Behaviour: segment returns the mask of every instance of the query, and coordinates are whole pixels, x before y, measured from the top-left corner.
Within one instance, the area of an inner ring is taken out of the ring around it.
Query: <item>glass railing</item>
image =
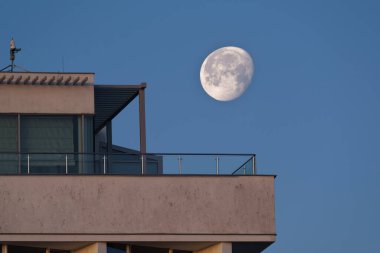
[[[248,175],[252,175],[256,174],[256,158],[255,154],[196,154],[188,153],[184,154],[176,153],[156,153],[142,154],[138,153],[134,154],[129,153],[107,154],[83,153],[0,153],[0,174],[98,174],[153,175]]]

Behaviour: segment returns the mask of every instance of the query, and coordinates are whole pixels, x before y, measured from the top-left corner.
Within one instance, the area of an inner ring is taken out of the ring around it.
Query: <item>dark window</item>
[[[62,250],[58,250],[50,249],[50,253],[70,253],[70,251]]]
[[[94,156],[90,154],[81,154],[83,153],[93,153],[93,116],[71,115],[19,115],[10,115],[0,114],[0,174],[17,173],[58,173],[77,173],[93,173]]]
[[[78,121],[78,116],[21,116],[21,152],[26,153],[47,153],[45,152],[53,153],[71,153],[78,152],[80,143],[79,132],[80,126]]]
[[[1,115],[0,118],[0,152],[17,152],[17,116],[11,115]]]
[[[159,248],[153,247],[139,246],[133,245],[131,249],[132,252],[135,253],[167,253],[168,251],[168,249],[166,248]]]
[[[8,245],[8,253],[45,253],[45,249],[43,248],[28,247],[18,246],[14,246]]]
[[[125,253],[126,251],[126,245],[124,244],[108,243],[107,244],[107,253]]]
[[[16,154],[18,149],[18,140],[17,136],[18,128],[18,117],[15,115],[0,115],[0,173],[18,173],[18,155]]]

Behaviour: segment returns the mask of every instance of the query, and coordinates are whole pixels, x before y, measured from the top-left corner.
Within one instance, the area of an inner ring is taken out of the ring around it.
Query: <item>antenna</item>
[[[11,66],[11,71],[12,73],[15,66],[14,63],[15,58],[15,54],[19,52],[20,50],[21,52],[21,48],[16,48],[14,38],[13,40],[13,36],[10,42],[10,57],[11,63],[10,68]]]
[[[15,54],[22,50],[20,49],[22,48],[16,48],[14,40],[12,36],[10,43],[10,58],[11,64],[0,70],[0,72],[2,72],[10,68],[10,72],[14,72],[13,71],[16,66],[14,63],[15,59]],[[21,67],[17,66],[17,67],[22,69]]]

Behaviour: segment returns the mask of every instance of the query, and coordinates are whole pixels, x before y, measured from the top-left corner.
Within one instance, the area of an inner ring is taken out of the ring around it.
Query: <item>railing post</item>
[[[65,173],[68,174],[68,158],[66,153],[65,158]]]
[[[182,159],[180,155],[178,157],[178,164],[179,172],[180,176],[182,173],[182,162],[181,164]]]
[[[256,175],[256,156],[254,153],[252,160],[252,164],[253,168],[252,167],[253,171],[253,175]]]
[[[22,158],[20,153],[18,153],[18,174],[21,174],[21,160]]]
[[[244,165],[243,168],[244,175],[246,175],[246,165]]]
[[[28,153],[27,158],[27,173],[30,174],[30,156]]]
[[[216,160],[216,174],[219,175],[219,158],[217,155]]]
[[[104,155],[103,158],[103,173],[106,174],[106,155]]]
[[[144,175],[145,171],[145,159],[144,155],[141,155],[141,174]]]

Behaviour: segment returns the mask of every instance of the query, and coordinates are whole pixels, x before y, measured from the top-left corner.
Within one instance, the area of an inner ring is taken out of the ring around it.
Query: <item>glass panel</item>
[[[81,159],[82,159],[83,167],[84,168],[81,173],[84,174],[94,174],[96,170],[96,155],[92,153],[86,153],[88,154],[84,154],[80,155]]]
[[[42,153],[46,152],[53,153],[71,153],[78,152],[80,136],[78,129],[78,116],[21,116],[21,152],[26,153]]]
[[[66,154],[67,156],[67,167],[68,173],[78,173],[82,163],[78,156],[81,144],[81,122],[79,116],[21,116],[21,153],[21,173],[28,173],[28,163],[30,173],[66,173]],[[40,154],[42,153],[50,153],[48,154]]]
[[[217,169],[217,163],[216,156],[210,155],[184,155],[180,158],[182,158],[181,165],[183,174],[216,174]]]
[[[132,154],[114,154],[109,156],[108,155],[108,159],[111,159],[111,168],[106,168],[107,173],[112,174],[128,174],[137,175],[141,174],[141,156],[137,154],[138,155]],[[103,164],[101,167],[104,168]]]
[[[19,159],[19,155],[15,153],[0,153],[0,174],[17,174],[18,172]]]
[[[14,246],[8,245],[8,253],[45,253],[45,249],[43,248],[30,247],[18,246]]]
[[[250,156],[239,156],[233,155],[229,156],[227,155],[223,155],[219,157],[219,174],[233,174],[231,173],[238,174],[233,172],[239,171],[239,174],[245,175],[252,174],[252,157]]]
[[[21,173],[38,174],[65,174],[65,159],[64,155],[60,154],[39,154],[34,153],[34,154],[20,154],[21,160]]]
[[[0,152],[17,152],[17,116],[13,115],[1,115],[0,118]]]
[[[91,153],[94,151],[93,148],[93,117],[91,116],[85,116],[84,119],[84,148],[83,152],[86,153]]]
[[[152,247],[142,246],[132,245],[131,248],[131,252],[136,253],[147,253],[145,252],[154,253],[168,253],[168,249],[166,248],[160,248]]]
[[[161,171],[157,173],[170,174],[208,174],[212,175],[219,174],[227,175],[236,174],[252,174],[252,155],[236,155],[232,154],[230,155],[224,154],[220,155],[206,154],[194,154],[196,155],[188,154],[177,155],[169,154],[164,154],[160,155],[153,155],[150,157],[154,157],[159,160]]]
[[[122,244],[111,243],[107,243],[107,253],[125,253],[126,251],[126,245]]]
[[[18,117],[15,115],[0,115],[0,174],[17,173],[18,171],[18,161],[17,150],[17,132],[18,132],[17,128],[18,122],[17,124]]]
[[[93,173],[94,171],[94,156],[89,154],[94,152],[93,143],[93,117],[91,116],[84,116],[84,122],[83,137],[84,141],[83,146],[83,153],[87,153],[80,158],[84,159],[80,162],[82,162],[82,168],[81,173],[87,174],[89,173]]]
[[[236,170],[233,171],[233,174],[236,175],[252,175],[253,173],[253,157],[250,157],[249,159],[239,166],[236,166]]]

